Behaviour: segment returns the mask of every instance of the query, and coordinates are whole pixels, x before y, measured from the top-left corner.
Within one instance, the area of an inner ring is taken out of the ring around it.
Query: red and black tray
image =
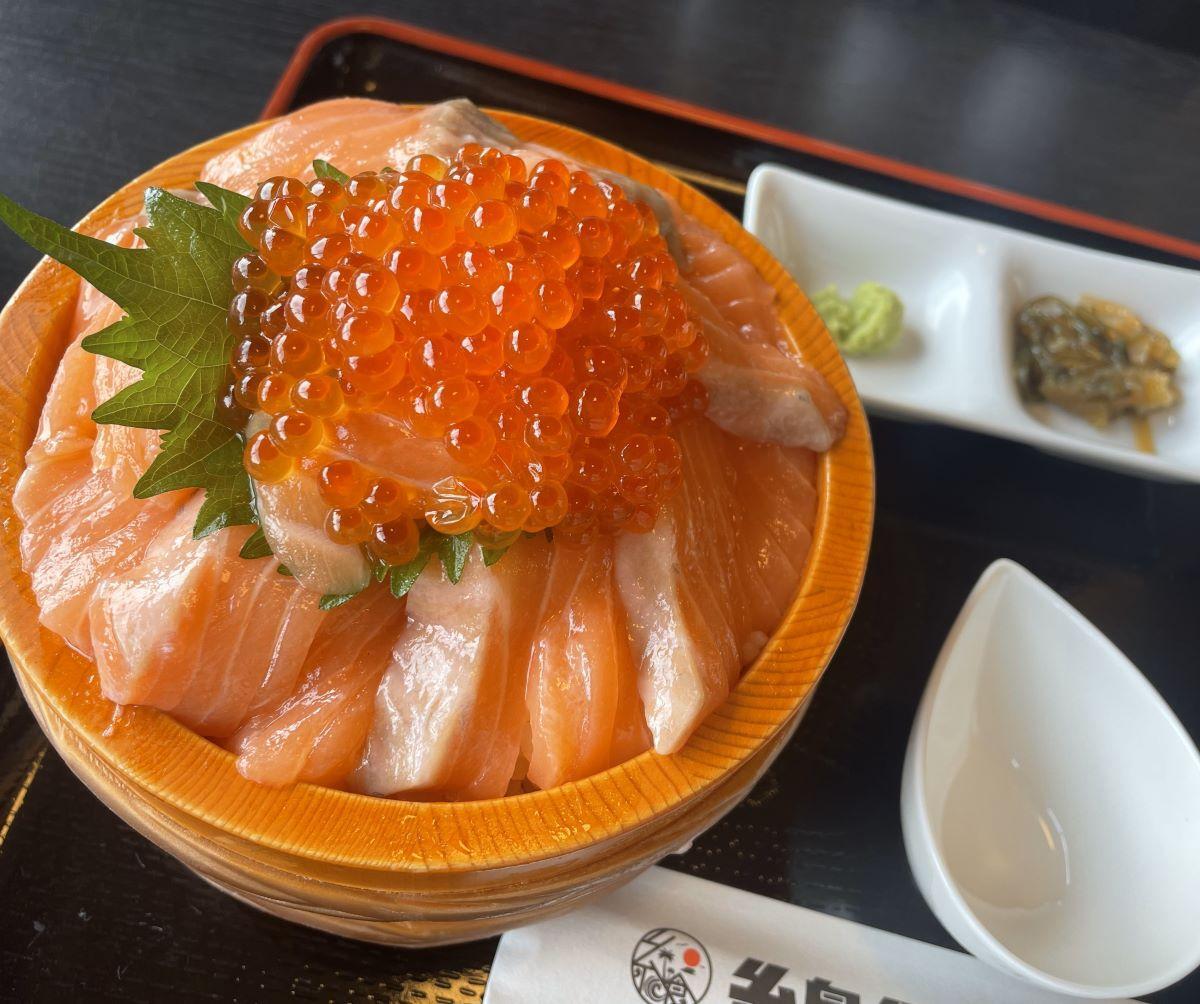
[[[878,476],[878,523],[864,591],[854,620],[797,735],[752,795],[670,867],[937,944],[953,947],[912,884],[901,841],[898,805],[901,766],[908,732],[926,676],[963,599],[987,563],[1004,555],[1023,563],[1099,625],[1146,673],[1194,735],[1200,734],[1200,697],[1195,668],[1200,638],[1195,602],[1200,593],[1200,488],[1144,481],[1051,457],[1021,445],[959,430],[872,417]],[[380,19],[352,18],[324,25],[305,38],[263,112],[268,116],[336,95],[423,102],[455,97],[551,118],[604,136],[676,170],[740,215],[745,180],[755,165],[770,160],[879,193],[1105,250],[1196,267],[1200,243],[629,87],[456,38]],[[58,758],[37,753],[41,740],[5,676],[0,683],[0,888],[25,888],[16,870],[35,860],[45,915],[72,918],[53,933],[64,958],[88,957],[104,909],[127,924],[130,907],[108,893],[126,889],[146,916],[144,971],[158,975],[133,987],[97,962],[87,980],[105,993],[144,1000],[156,985],[181,1000],[225,996],[236,984],[248,999],[276,999],[286,986],[303,1000],[392,999],[447,1002],[480,1001],[495,942],[413,954],[346,942],[263,917],[214,892],[121,826],[122,852],[109,855],[129,868],[106,878],[107,893],[76,906],[81,854],[96,833],[114,832],[106,809],[91,797],[72,804],[52,800],[65,783],[29,786],[37,771],[65,772]],[[38,830],[15,827],[5,842],[8,815],[28,797],[54,846],[38,846]],[[36,956],[26,941],[44,936],[36,926],[0,931],[0,970],[10,941],[13,959]],[[1195,977],[1150,999],[1157,1002],[1194,1000],[1200,986]],[[39,986],[79,989],[66,972],[46,971]]]
[[[1200,708],[1189,682],[1200,639],[1188,610],[1200,584],[1193,520],[1197,489],[1155,484],[1049,457],[1021,446],[961,431],[873,418],[879,485],[877,533],[863,598],[849,632],[797,737],[750,799],[669,866],[939,944],[952,945],[913,888],[901,844],[898,815],[899,773],[907,734],[923,683],[954,615],[976,577],[995,557],[1011,556],[1031,568],[1113,635],[1160,687],[1174,682],[1189,697],[1175,706],[1192,731],[1200,731]],[[1196,267],[1199,243],[643,91],[468,41],[389,21],[350,18],[326,25],[305,39],[263,112],[268,117],[326,97],[351,95],[418,103],[465,95],[477,103],[552,118],[603,136],[670,167],[740,216],[746,178],[757,164],[770,160],[886,195],[1114,252]],[[491,955],[488,943],[467,956],[482,967]]]

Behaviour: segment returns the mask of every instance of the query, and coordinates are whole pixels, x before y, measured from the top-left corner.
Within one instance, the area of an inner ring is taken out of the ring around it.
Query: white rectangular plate
[[[1098,465],[1162,479],[1200,481],[1200,293],[1200,272],[1094,251],[871,194],[772,164],[763,164],[750,175],[744,225],[771,250],[804,290],[814,292],[833,282],[847,296],[861,281],[874,280],[894,289],[905,304],[905,329],[899,346],[885,356],[846,359],[863,401],[873,410],[902,417],[939,422],[1005,437]],[[1136,450],[1131,422],[1121,420],[1103,431],[1057,408],[1027,405],[1020,399],[1012,372],[1015,314],[1023,303],[1037,295],[1054,294],[1072,303],[1087,292],[1127,305],[1147,323],[1166,333],[1183,359],[1176,379],[1184,398],[1180,405],[1151,419],[1157,454]]]

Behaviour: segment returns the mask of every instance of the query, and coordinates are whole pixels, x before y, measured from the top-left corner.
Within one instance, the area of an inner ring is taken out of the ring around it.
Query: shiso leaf
[[[195,187],[207,200],[214,208],[218,210],[231,226],[236,229],[238,221],[246,207],[250,205],[253,200],[246,196],[225,189],[207,182],[197,181]]]
[[[408,562],[402,565],[389,567],[389,587],[393,596],[399,598],[407,594],[424,570],[433,554],[438,549],[440,535],[425,524],[421,528],[417,555]]]
[[[318,178],[337,180],[340,184],[344,184],[350,180],[350,176],[323,159],[315,159],[312,163],[313,170]]]
[[[92,414],[95,422],[164,431],[160,451],[132,491],[140,499],[188,487],[206,493],[192,532],[197,538],[230,526],[256,523],[250,480],[242,464],[242,436],[219,420],[219,397],[224,384],[233,337],[224,323],[233,292],[229,276],[233,260],[250,250],[231,218],[245,197],[207,184],[200,189],[216,207],[199,205],[157,187],[146,190],[144,204],[148,225],[137,230],[148,247],[127,249],[76,232],[29,211],[0,194],[0,219],[27,243],[70,268],[118,304],[127,316],[82,340],[85,350],[117,359],[144,371],[142,378],[98,406]]]
[[[406,564],[392,567],[390,571],[389,588],[394,597],[399,598],[406,595],[411,589],[430,560],[431,554],[427,552],[423,552]]]
[[[239,556],[245,559],[255,559],[272,555],[273,552],[261,528],[257,528],[243,545],[239,552]]]
[[[496,563],[506,554],[508,550],[522,535],[520,531],[514,531],[496,541],[486,544],[481,544],[481,554],[486,567],[490,567]]]
[[[321,597],[318,606],[323,611],[328,611],[336,608],[348,602],[359,594],[362,590],[341,594],[326,594]]]
[[[444,536],[439,547],[439,554],[447,579],[453,584],[457,584],[462,576],[472,543],[472,535],[469,531],[461,534]]]

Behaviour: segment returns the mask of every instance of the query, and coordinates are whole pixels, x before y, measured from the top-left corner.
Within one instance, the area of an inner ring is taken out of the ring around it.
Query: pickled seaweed
[[[1059,297],[1046,295],[1029,301],[1018,312],[1014,372],[1022,397],[1029,402],[1047,402],[1083,417],[1099,429],[1126,415],[1138,420],[1179,403],[1180,395],[1174,379],[1181,358],[1163,333],[1143,323],[1128,307],[1092,296],[1083,296],[1074,308]]]

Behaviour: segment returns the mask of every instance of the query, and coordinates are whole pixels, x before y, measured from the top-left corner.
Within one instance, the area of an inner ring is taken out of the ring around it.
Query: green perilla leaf
[[[325,160],[319,159],[315,159],[312,163],[313,170],[318,178],[337,180],[340,184],[344,184],[350,180],[350,176]]]
[[[85,350],[119,360],[143,371],[143,377],[98,406],[92,416],[97,423],[162,430],[161,451],[132,491],[140,499],[179,489],[196,488],[206,492],[193,532],[198,537],[229,526],[256,523],[250,480],[243,467],[241,435],[220,421],[218,409],[233,340],[224,323],[233,293],[229,275],[234,259],[250,250],[236,227],[236,218],[248,201],[245,197],[208,184],[197,185],[213,206],[203,206],[156,187],[145,193],[146,225],[137,231],[147,246],[140,249],[123,248],[73,231],[25,209],[0,195],[0,219],[31,246],[74,270],[127,313],[120,321],[83,339]]]

